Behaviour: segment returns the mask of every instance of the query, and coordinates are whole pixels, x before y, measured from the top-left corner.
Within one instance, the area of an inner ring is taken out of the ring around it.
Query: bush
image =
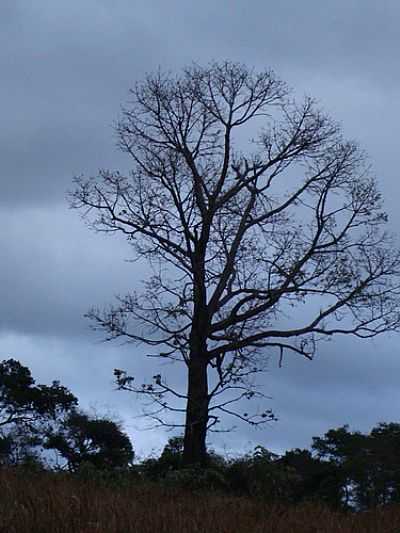
[[[223,472],[213,468],[192,467],[169,471],[164,478],[163,483],[165,486],[194,491],[200,490],[225,491],[228,489],[228,484]]]
[[[298,477],[295,471],[289,467],[279,464],[277,456],[261,446],[257,446],[253,453],[232,461],[228,465],[226,469],[226,478],[232,492],[238,495],[244,495],[252,497],[261,498],[270,501],[291,501],[292,497],[292,488],[298,482]]]

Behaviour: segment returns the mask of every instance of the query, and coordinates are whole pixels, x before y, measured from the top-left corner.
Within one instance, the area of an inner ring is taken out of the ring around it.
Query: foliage
[[[67,388],[54,381],[51,386],[43,385],[36,385],[28,367],[24,366],[17,360],[9,359],[0,363],[0,465],[21,466],[32,469],[44,468],[45,457],[42,449],[56,450],[67,462],[70,469],[76,470],[85,463],[89,463],[95,467],[104,469],[127,468],[134,456],[132,446],[128,437],[115,422],[104,418],[92,418],[77,409],[78,400]]]
[[[348,426],[328,431],[323,438],[314,438],[312,447],[319,457],[335,466],[342,485],[343,498],[346,503],[354,505],[357,509],[365,509],[394,502],[400,502],[400,424],[394,423],[382,423],[372,429],[368,435],[349,431]]]
[[[183,458],[183,452],[184,440],[182,436],[170,437],[159,458],[149,458],[145,460],[140,464],[139,469],[145,479],[164,483],[168,486],[174,486],[189,489],[221,489],[228,490],[228,484],[225,478],[226,461],[220,456],[211,451],[208,451],[206,464],[200,465],[194,465],[190,467],[185,466]]]
[[[219,490],[225,493],[287,504],[298,504],[306,502],[322,503],[334,509],[363,511],[379,506],[400,502],[400,423],[382,423],[372,429],[370,433],[350,432],[347,426],[330,430],[322,437],[314,437],[311,450],[293,449],[280,456],[259,445],[251,453],[229,460],[214,454],[209,454],[206,467],[185,467],[183,460],[183,441],[180,436],[170,439],[159,458],[146,459],[139,467],[143,479],[164,483],[168,486],[189,489]]]
[[[76,406],[78,402],[76,397],[56,380],[50,386],[44,385],[36,385],[29,368],[22,365],[18,360],[10,359],[0,362],[0,465],[6,465],[27,464],[41,466],[40,454],[37,448],[42,444],[43,435],[58,422],[59,418]]]
[[[63,420],[56,432],[50,432],[44,444],[47,449],[56,449],[67,462],[69,469],[74,471],[80,468],[83,464],[88,463],[99,469],[127,468],[131,462],[134,455],[131,443],[128,436],[123,432],[116,422],[105,418],[91,418],[85,413],[74,410]]]
[[[211,466],[195,466],[188,467],[184,467],[180,469],[169,471],[162,480],[164,486],[193,491],[204,490],[208,492],[213,491],[220,491],[227,492],[229,487],[223,470],[214,468]]]
[[[227,467],[226,472],[226,476],[230,489],[237,494],[260,498],[270,501],[291,501],[291,496],[292,486],[297,480],[296,472],[282,464],[278,461],[279,457],[262,446],[257,446],[253,452],[230,462]]]
[[[159,480],[164,478],[169,472],[183,468],[183,438],[178,436],[170,438],[164,448],[159,458],[148,458],[143,461],[140,466],[140,469],[146,479],[153,480]]]
[[[43,419],[56,418],[59,413],[67,411],[77,404],[77,398],[65,387],[60,385],[59,381],[53,381],[52,386],[40,385],[36,385],[29,369],[14,359],[5,360],[0,363],[0,428],[8,426],[12,424],[25,425],[32,425],[39,420]]]
[[[323,461],[319,457],[314,457],[309,450],[295,449],[286,452],[278,461],[279,464],[288,468],[295,474],[290,481],[290,500],[296,503],[303,501],[320,501],[334,508],[338,508],[343,507],[343,493],[342,478],[336,465]]]

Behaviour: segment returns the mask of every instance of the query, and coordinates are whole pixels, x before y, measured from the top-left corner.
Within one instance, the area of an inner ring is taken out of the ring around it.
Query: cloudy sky
[[[0,0],[0,102],[1,114],[0,147],[0,359],[12,356],[30,367],[39,383],[59,379],[78,396],[83,407],[118,415],[124,422],[140,455],[159,449],[169,437],[160,430],[145,432],[140,429],[144,422],[133,417],[140,411],[137,399],[113,389],[112,370],[116,367],[126,368],[140,379],[152,374],[151,364],[142,357],[142,348],[104,344],[90,330],[82,314],[91,306],[109,303],[114,295],[139,284],[142,273],[124,259],[129,258],[128,246],[118,239],[96,235],[87,230],[76,211],[69,211],[65,196],[74,175],[95,173],[98,168],[126,169],[129,162],[116,149],[112,127],[133,83],[160,66],[175,71],[193,61],[200,63],[221,59],[240,61],[260,69],[271,67],[299,93],[315,96],[329,113],[341,122],[346,136],[358,140],[368,153],[383,193],[392,231],[400,234],[399,192],[400,68],[398,63],[400,4],[394,0],[338,0],[334,2],[282,0],[273,3],[262,0],[204,0],[200,2],[164,0],[94,0],[59,2],[52,0]],[[280,421],[257,432],[244,427],[211,441],[220,449],[246,450],[258,443],[277,451],[310,445],[311,437],[348,422],[353,429],[367,430],[380,421],[399,421],[400,391],[400,353],[398,336],[384,336],[364,342],[341,338],[325,344],[314,362],[287,356],[283,369],[273,360],[265,377],[265,392],[272,396],[270,404]]]

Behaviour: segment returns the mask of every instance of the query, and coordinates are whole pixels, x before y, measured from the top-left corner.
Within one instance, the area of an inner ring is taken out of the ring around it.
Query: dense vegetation
[[[171,437],[160,456],[134,462],[133,445],[118,423],[105,417],[89,415],[78,408],[78,399],[58,382],[47,385],[36,385],[29,369],[16,360],[8,359],[0,364],[0,531],[70,532],[169,531],[183,532],[190,531],[260,531],[319,531],[400,531],[400,423],[380,423],[367,434],[351,430],[346,426],[331,430],[321,437],[314,437],[310,449],[293,449],[280,456],[259,445],[249,454],[229,459],[209,451],[206,466],[185,468],[183,454],[183,436]]]

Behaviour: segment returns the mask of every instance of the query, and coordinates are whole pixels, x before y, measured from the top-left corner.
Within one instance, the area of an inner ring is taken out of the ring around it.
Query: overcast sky
[[[123,259],[129,258],[129,247],[121,240],[92,234],[81,221],[77,212],[68,210],[65,196],[75,174],[95,174],[98,168],[126,168],[129,163],[116,149],[112,127],[133,83],[160,66],[175,71],[193,61],[203,64],[215,59],[240,61],[259,69],[271,67],[300,94],[314,95],[331,115],[341,122],[346,137],[356,139],[368,152],[384,198],[392,232],[400,234],[399,192],[400,68],[398,63],[400,2],[392,0],[338,0],[334,2],[282,0],[276,2],[235,0],[167,1],[94,0],[59,2],[52,0],[0,0],[0,96],[1,118],[0,141],[0,359],[12,356],[28,366],[39,383],[58,379],[78,396],[83,407],[118,415],[124,422],[140,455],[159,449],[169,437],[161,430],[145,432],[138,429],[144,423],[132,417],[140,411],[136,398],[113,390],[112,371],[114,367],[126,368],[140,380],[153,372],[149,362],[143,358],[141,348],[100,343],[82,316],[90,306],[111,303],[113,295],[138,285],[143,272]],[[275,451],[310,445],[311,437],[343,424],[365,431],[380,421],[399,421],[400,393],[400,360],[399,339],[395,336],[382,336],[372,340],[337,339],[324,344],[313,362],[287,356],[282,369],[272,360],[265,380],[265,392],[273,397],[270,404],[280,421],[257,432],[241,426],[235,433],[210,439],[219,448],[242,450],[261,444]]]

